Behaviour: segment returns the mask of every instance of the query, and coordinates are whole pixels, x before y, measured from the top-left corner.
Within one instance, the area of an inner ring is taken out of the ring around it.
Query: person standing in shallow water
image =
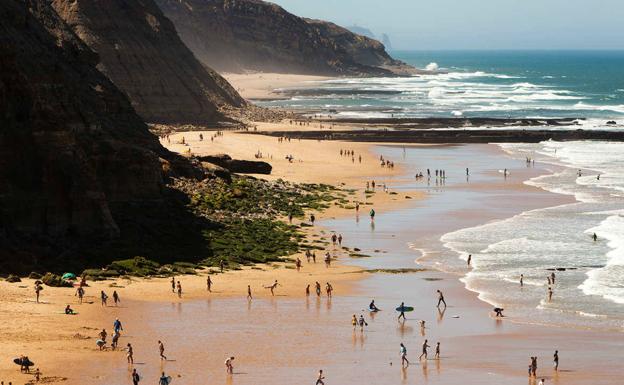
[[[558,371],[559,362],[559,358],[558,351],[557,349],[554,353],[553,358],[553,366],[555,371]]]
[[[523,287],[523,281],[524,277],[522,273],[520,277],[520,286]]]
[[[176,285],[176,283],[175,276],[172,276],[171,281],[171,287],[172,293],[175,293]]]
[[[248,300],[252,300],[253,299],[250,285],[248,285],[247,288],[247,298]]]
[[[211,292],[212,282],[210,275],[208,275],[207,280],[207,291],[210,292]]]
[[[179,298],[181,298],[182,292],[182,287],[180,281],[178,281],[177,284],[177,293]]]

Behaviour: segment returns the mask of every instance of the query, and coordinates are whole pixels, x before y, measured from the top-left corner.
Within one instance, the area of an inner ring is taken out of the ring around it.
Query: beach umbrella
[[[63,273],[62,279],[67,280],[69,280],[76,279],[76,275],[72,273],[65,273],[64,275]]]

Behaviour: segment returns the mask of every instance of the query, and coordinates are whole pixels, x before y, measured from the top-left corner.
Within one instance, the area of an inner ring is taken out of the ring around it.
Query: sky
[[[390,36],[394,49],[613,49],[624,49],[624,0],[395,0],[271,0],[295,15],[327,20],[343,26],[356,25],[370,29],[379,37],[384,32]]]

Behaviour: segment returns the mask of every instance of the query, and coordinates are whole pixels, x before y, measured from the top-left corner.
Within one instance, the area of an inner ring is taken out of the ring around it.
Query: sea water
[[[445,234],[441,239],[445,246],[463,259],[472,253],[472,269],[463,279],[467,287],[479,293],[480,298],[495,305],[507,308],[516,316],[528,321],[623,329],[624,325],[624,143],[579,141],[575,142],[547,142],[536,144],[504,144],[500,146],[513,157],[521,159],[529,157],[539,162],[546,162],[565,166],[562,171],[534,178],[524,183],[556,193],[574,196],[577,202],[549,208],[527,211],[510,218]],[[553,271],[556,275],[555,284],[550,286],[547,278]],[[553,287],[553,299],[548,300],[547,287]],[[520,288],[519,280],[524,274],[524,287]],[[594,232],[598,237],[597,241],[592,240]]]
[[[624,120],[617,127],[605,125],[608,120],[622,120],[624,114],[624,51],[432,51],[393,51],[395,57],[420,68],[436,69],[438,73],[392,78],[340,78],[317,83],[303,83],[295,90],[284,90],[289,97],[285,100],[265,101],[263,105],[305,109],[329,113],[338,118],[435,117],[560,118],[564,117],[583,118],[577,122],[585,128],[618,129],[624,127]]]

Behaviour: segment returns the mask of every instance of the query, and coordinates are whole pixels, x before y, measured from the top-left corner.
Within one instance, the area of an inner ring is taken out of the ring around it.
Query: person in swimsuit
[[[115,290],[113,293],[113,298],[115,306],[118,306],[118,303],[120,303],[120,298],[117,292]]]
[[[64,311],[66,315],[70,315],[74,314],[73,308],[72,310],[69,304],[68,304],[65,309],[65,311]]]
[[[358,323],[356,315],[355,314],[352,317],[352,321],[351,321],[352,323],[353,329],[355,332],[356,327]]]
[[[373,312],[378,312],[380,309],[376,307],[374,299],[373,299],[369,305],[369,310]]]
[[[407,350],[403,343],[400,344],[400,348],[401,362],[402,366],[409,366],[409,361],[407,358]]]
[[[440,359],[440,342],[437,342],[435,352],[434,359]]]
[[[159,339],[158,344],[160,359],[163,360],[167,360],[167,358],[164,354],[165,348],[164,349],[164,345]]]
[[[309,283],[306,287],[305,291],[306,295],[306,297],[309,297],[310,295],[310,285]]]
[[[428,341],[426,338],[422,346],[422,352],[420,356],[419,355],[419,360],[421,360],[424,355],[426,361],[428,353],[427,351],[427,348],[431,346],[428,345]]]
[[[176,286],[176,282],[175,277],[174,275],[171,279],[171,285],[172,293],[175,293]]]
[[[104,291],[101,291],[101,305],[103,306],[107,306],[107,299],[108,297]]]
[[[493,309],[495,313],[496,318],[497,317],[504,317],[504,315],[502,313],[504,309],[502,308],[496,307]]]
[[[368,325],[363,316],[364,315],[360,315],[358,322],[359,325],[362,332],[364,330],[364,326],[368,326]]]
[[[133,358],[133,348],[131,344],[129,342],[127,345],[127,362],[131,364],[133,364],[134,363]]]
[[[272,285],[268,286],[265,286],[265,288],[270,289],[272,296],[274,296],[274,289],[278,286],[279,286],[278,282],[276,279],[275,281]]]
[[[181,282],[179,281],[177,281],[177,293],[179,298],[181,298],[182,293],[182,289]]]
[[[445,308],[446,307],[447,307],[444,297],[443,293],[439,290],[437,290],[437,291],[439,298],[437,305],[438,309],[439,308],[441,303],[443,303]]]
[[[556,350],[553,356],[553,362],[554,370],[558,372],[559,360],[558,350]]]
[[[324,375],[323,374],[323,370],[319,370],[318,376],[315,385],[325,385],[323,380],[325,379]]]
[[[248,300],[252,300],[253,299],[250,285],[248,285],[247,290],[247,298]]]
[[[210,275],[207,278],[207,291],[210,292],[211,292],[212,281]]]
[[[234,356],[227,358],[225,362],[226,369],[226,373],[229,374],[233,374],[233,363],[232,363],[235,358]]]
[[[76,295],[77,295],[79,299],[79,303],[82,305],[85,292],[82,286],[80,286],[77,290]]]
[[[319,282],[317,280],[315,283],[315,288],[317,296],[320,297],[321,295],[321,286]]]

